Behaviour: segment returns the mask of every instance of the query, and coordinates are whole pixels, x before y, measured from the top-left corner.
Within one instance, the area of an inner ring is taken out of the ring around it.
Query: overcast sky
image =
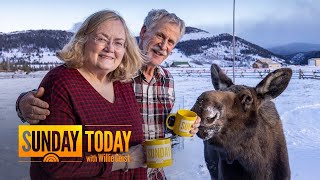
[[[32,0],[8,0],[1,2],[0,11],[1,23],[0,32],[9,32],[34,29],[47,29],[70,30],[75,23],[81,22],[88,16],[94,12],[103,9],[110,9],[118,11],[125,19],[134,36],[138,34],[144,19],[150,9],[158,9],[162,8],[175,13],[180,17],[185,20],[187,26],[193,26],[210,32],[216,35],[222,33],[228,33],[232,34],[232,20],[233,0],[131,0]],[[236,0],[236,35],[240,37],[264,47],[268,47],[295,42],[303,42],[320,44],[320,25],[319,21],[320,13],[320,0]]]

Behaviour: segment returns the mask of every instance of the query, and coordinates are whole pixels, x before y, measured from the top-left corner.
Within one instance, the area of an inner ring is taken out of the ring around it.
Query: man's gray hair
[[[178,25],[180,28],[180,38],[184,35],[185,31],[185,25],[184,21],[177,16],[173,13],[170,13],[164,9],[152,9],[148,14],[144,21],[144,27],[145,25],[147,29],[151,29],[158,23],[163,19],[170,23],[174,23]]]

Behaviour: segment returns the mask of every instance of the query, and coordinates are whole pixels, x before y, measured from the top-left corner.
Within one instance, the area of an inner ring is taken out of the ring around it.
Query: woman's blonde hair
[[[82,24],[78,31],[74,35],[68,43],[64,46],[62,50],[57,52],[57,57],[66,63],[67,66],[71,68],[81,68],[84,63],[84,45],[88,40],[91,33],[95,31],[100,24],[106,21],[113,20],[117,20],[121,21],[124,27],[126,39],[125,46],[125,51],[124,56],[120,64],[114,71],[110,72],[107,76],[108,80],[112,81],[121,80],[126,80],[130,78],[140,69],[142,65],[146,63],[146,58],[141,52],[136,42],[136,39],[131,35],[127,26],[124,20],[120,15],[113,11],[109,10],[103,10],[95,13],[89,16]]]

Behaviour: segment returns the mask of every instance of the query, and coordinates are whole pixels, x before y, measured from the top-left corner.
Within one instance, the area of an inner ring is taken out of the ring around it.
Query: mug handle
[[[169,114],[167,118],[166,119],[166,126],[171,130],[173,130],[173,126],[170,126],[168,122],[169,118],[172,116],[176,117],[176,114]]]

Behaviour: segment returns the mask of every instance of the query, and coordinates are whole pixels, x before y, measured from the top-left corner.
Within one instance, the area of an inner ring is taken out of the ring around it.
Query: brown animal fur
[[[279,69],[271,73],[258,84],[255,88],[242,85],[233,85],[231,79],[227,77],[217,65],[213,64],[211,68],[212,82],[217,91],[212,91],[204,92],[198,99],[192,109],[200,116],[202,120],[197,135],[204,140],[205,154],[205,159],[212,179],[257,179],[261,180],[278,179],[290,179],[290,170],[287,149],[281,121],[275,106],[271,100],[281,94],[286,88],[291,78],[292,74],[291,69],[285,68]]]

